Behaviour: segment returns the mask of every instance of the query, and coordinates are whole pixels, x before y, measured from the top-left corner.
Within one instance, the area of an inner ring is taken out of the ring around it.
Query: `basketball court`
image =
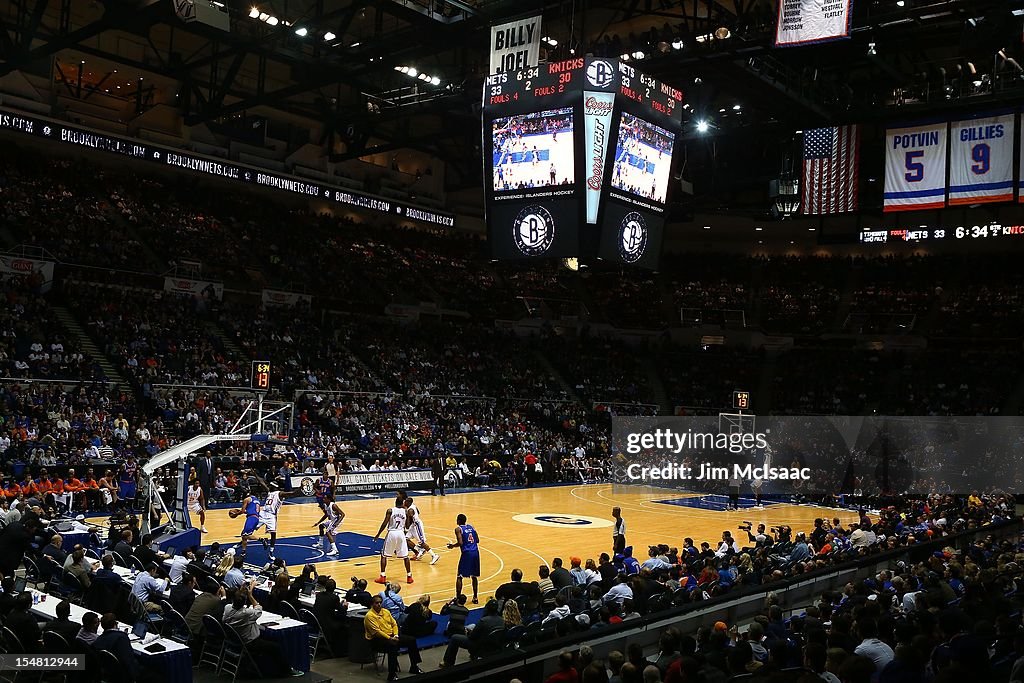
[[[532,187],[546,187],[574,182],[574,168],[573,131],[570,127],[553,134],[547,133],[527,135],[520,139],[508,141],[506,149],[499,153],[494,172],[494,189],[515,189],[521,186]],[[555,183],[551,179],[552,165],[555,170]]]
[[[432,567],[428,561],[413,562],[414,585],[403,587],[405,600],[428,592],[436,599],[453,595],[459,550],[447,550],[444,544],[454,541],[455,517],[462,512],[480,534],[481,561],[480,594],[482,600],[507,581],[512,568],[522,568],[526,580],[537,580],[537,567],[561,556],[568,568],[570,555],[597,560],[601,552],[611,552],[612,507],[619,506],[627,525],[627,541],[640,561],[644,561],[648,545],[664,543],[681,548],[684,536],[716,545],[723,530],[731,530],[741,542],[745,539],[736,527],[745,520],[770,525],[788,524],[796,531],[810,531],[816,517],[839,517],[845,524],[856,520],[855,512],[789,504],[766,504],[763,510],[752,509],[753,500],[740,500],[745,509],[727,512],[724,496],[684,493],[677,490],[602,484],[590,484],[507,490],[481,490],[437,496],[414,491],[409,492],[419,509],[432,547],[442,556]],[[279,513],[277,555],[285,559],[295,577],[306,562],[314,562],[319,573],[333,575],[340,587],[347,588],[352,575],[372,581],[379,573],[379,551],[383,541],[372,539],[394,497],[359,497],[338,503],[347,514],[338,534],[339,559],[325,560],[323,550],[310,547],[317,541],[316,521],[321,517],[316,503],[285,504]],[[229,518],[227,508],[208,510],[203,544],[236,545],[243,520]],[[259,565],[266,561],[266,554],[258,540],[249,543],[248,562]],[[389,560],[389,578],[404,583],[404,566],[400,560]]]
[[[627,190],[663,203],[668,185],[670,169],[671,155],[664,155],[656,148],[634,139],[627,142],[626,147],[617,149],[612,185],[618,189]]]

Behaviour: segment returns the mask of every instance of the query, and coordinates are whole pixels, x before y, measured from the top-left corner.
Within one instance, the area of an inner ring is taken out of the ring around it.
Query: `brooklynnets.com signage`
[[[235,181],[393,216],[453,228],[456,221],[453,214],[421,208],[392,200],[338,188],[308,180],[268,172],[262,169],[155,145],[142,141],[118,137],[69,125],[59,121],[0,109],[0,131],[11,131],[45,139],[64,145],[86,148],[153,163],[191,173]]]

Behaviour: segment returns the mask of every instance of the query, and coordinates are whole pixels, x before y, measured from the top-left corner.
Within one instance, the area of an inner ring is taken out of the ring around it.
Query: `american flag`
[[[857,210],[857,190],[860,136],[858,125],[821,128],[806,131],[804,135],[804,154],[802,178],[802,213],[815,215],[849,212]]]

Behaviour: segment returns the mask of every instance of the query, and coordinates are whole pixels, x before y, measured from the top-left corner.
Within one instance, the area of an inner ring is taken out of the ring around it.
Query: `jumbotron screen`
[[[492,125],[492,186],[495,193],[562,186],[572,186],[575,182],[574,114],[572,106],[525,114],[518,114],[494,119]]]
[[[676,134],[627,112],[623,112],[620,121],[611,184],[613,188],[665,205],[670,172],[672,155]]]

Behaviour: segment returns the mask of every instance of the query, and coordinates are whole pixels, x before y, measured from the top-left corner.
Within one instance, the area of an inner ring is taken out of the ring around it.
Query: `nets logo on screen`
[[[611,63],[605,60],[595,60],[586,68],[586,76],[588,81],[592,86],[600,88],[608,87],[613,81],[615,71]]]
[[[541,206],[533,205],[525,208],[518,214],[515,220],[513,233],[517,248],[526,256],[539,256],[547,252],[553,242],[555,230],[555,223],[549,211]]]
[[[636,212],[631,212],[625,215],[620,225],[618,247],[620,258],[627,263],[634,263],[644,256],[648,240],[648,229],[642,216]]]

